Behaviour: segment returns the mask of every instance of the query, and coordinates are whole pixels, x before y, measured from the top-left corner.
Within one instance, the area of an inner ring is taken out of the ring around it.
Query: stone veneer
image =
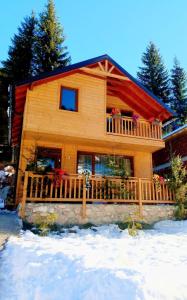
[[[124,222],[128,220],[130,214],[136,214],[139,210],[139,205],[101,204],[87,204],[86,209],[86,217],[83,219],[81,215],[82,209],[82,204],[69,204],[35,203],[26,203],[25,212],[25,219],[30,223],[34,223],[36,219],[40,216],[46,216],[50,213],[57,213],[57,221],[56,223],[64,225],[75,224],[83,224],[87,223],[98,224],[110,223],[119,222]],[[168,219],[172,219],[175,207],[176,206],[170,205],[143,205],[143,221],[150,224],[160,220]]]

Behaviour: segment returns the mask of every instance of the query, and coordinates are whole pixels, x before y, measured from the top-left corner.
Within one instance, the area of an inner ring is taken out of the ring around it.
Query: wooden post
[[[86,187],[86,183],[85,176],[84,174],[83,181],[83,192],[82,207],[82,217],[85,218],[86,216],[86,191],[87,193]]]
[[[138,178],[138,196],[139,200],[138,198],[139,202],[139,209],[140,217],[142,217],[143,213],[142,197],[142,185],[141,178]]]
[[[20,214],[21,218],[24,218],[25,216],[25,206],[27,194],[28,178],[29,173],[26,171],[25,170],[24,183],[23,190],[23,194],[21,204],[21,209]]]

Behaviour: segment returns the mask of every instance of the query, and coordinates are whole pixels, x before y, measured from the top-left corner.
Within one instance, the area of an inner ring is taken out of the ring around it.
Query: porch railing
[[[84,216],[86,212],[86,203],[130,203],[139,204],[141,210],[143,204],[174,204],[174,194],[168,187],[166,182],[162,183],[159,187],[152,181],[148,179],[131,177],[127,179],[123,179],[116,177],[111,177],[91,176],[87,183],[85,176],[76,174],[74,176],[73,174],[59,178],[53,174],[41,175],[30,172],[25,172],[22,205],[22,210],[24,213],[25,201],[42,202],[61,202],[82,203]]]
[[[107,116],[106,122],[107,121],[106,127],[107,125],[107,133],[110,134],[124,136],[130,136],[142,138],[155,139],[160,140],[162,137],[162,128],[160,124],[152,124],[146,121],[142,120],[133,121],[133,118],[129,117],[117,117],[115,118],[111,116]]]

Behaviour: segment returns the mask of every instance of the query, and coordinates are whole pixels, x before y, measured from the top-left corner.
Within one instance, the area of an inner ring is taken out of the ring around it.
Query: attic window
[[[65,87],[62,87],[61,90],[60,107],[61,109],[69,111],[78,111],[78,91],[79,90]]]

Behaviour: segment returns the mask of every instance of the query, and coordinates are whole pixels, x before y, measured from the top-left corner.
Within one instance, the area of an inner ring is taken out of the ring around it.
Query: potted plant
[[[121,117],[121,113],[120,109],[116,108],[112,108],[111,114],[113,118],[120,118]]]

